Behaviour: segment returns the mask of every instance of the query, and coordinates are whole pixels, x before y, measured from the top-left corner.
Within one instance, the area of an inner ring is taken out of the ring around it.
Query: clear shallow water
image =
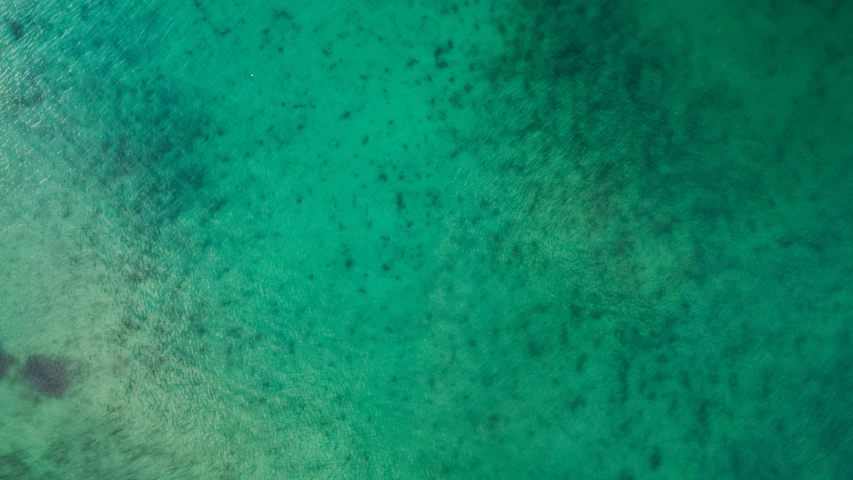
[[[15,359],[0,382],[0,478],[581,478],[588,479],[849,478],[853,473],[851,261],[853,146],[850,141],[851,8],[843,2],[808,5],[730,2],[471,2],[324,2],[321,6],[255,3],[240,7],[203,1],[84,2],[73,5],[17,1],[3,3],[0,74],[0,347]],[[70,387],[59,397],[45,396],[27,376],[26,359],[35,354],[62,361]]]

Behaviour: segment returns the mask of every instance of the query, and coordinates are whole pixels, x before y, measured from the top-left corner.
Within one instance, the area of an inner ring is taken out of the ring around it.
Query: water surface
[[[415,1],[235,2],[166,0],[54,2],[7,0],[0,7],[0,345],[7,356],[0,386],[0,477],[16,479],[521,479],[841,479],[853,477],[853,286],[853,153],[850,85],[853,74],[853,9],[848,2],[638,1]],[[61,363],[58,380],[25,366],[33,355]]]

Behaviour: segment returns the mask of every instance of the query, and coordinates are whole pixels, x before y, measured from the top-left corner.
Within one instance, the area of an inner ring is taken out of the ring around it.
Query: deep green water
[[[0,380],[0,479],[852,479],[853,472],[853,2],[831,1],[405,1],[241,2],[173,0],[55,2],[0,0],[0,345],[15,361]],[[55,359],[64,366],[69,388],[54,398],[41,394],[24,365],[32,354]]]

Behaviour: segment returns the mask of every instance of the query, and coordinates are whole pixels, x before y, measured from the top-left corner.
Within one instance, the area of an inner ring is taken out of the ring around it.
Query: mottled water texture
[[[3,349],[0,345],[0,380],[2,380],[7,374],[13,365],[16,363],[16,359],[10,354],[3,350]]]
[[[853,69],[853,5],[848,2],[676,1],[266,2],[83,1],[71,4],[14,0],[0,13],[0,330],[4,346],[10,352],[47,352],[9,370],[0,390],[0,478],[262,479],[281,478],[793,479],[853,477],[853,315],[853,202],[853,156],[850,82]]]

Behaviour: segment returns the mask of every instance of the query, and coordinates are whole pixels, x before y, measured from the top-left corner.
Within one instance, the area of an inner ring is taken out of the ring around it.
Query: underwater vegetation
[[[33,355],[28,358],[22,370],[23,375],[42,395],[50,397],[59,397],[66,391],[69,385],[68,376],[65,367],[60,361],[40,355]]]

